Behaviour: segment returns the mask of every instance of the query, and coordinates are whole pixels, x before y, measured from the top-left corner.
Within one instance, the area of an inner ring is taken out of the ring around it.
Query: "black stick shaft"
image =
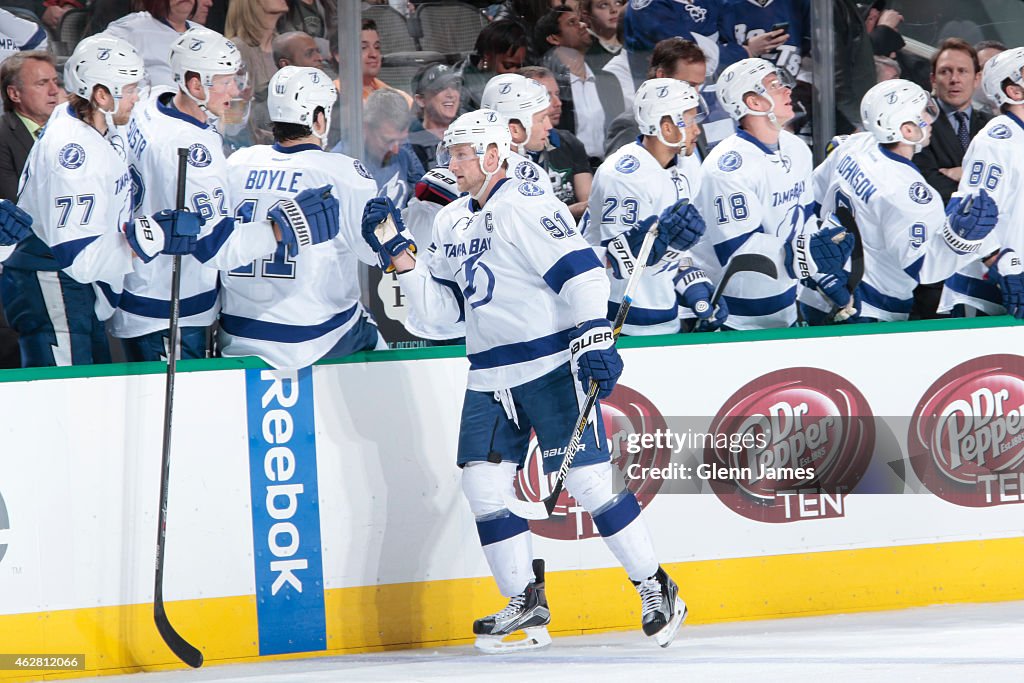
[[[168,360],[165,390],[160,495],[154,595],[154,619],[158,630],[169,648],[184,662],[195,669],[203,664],[203,654],[186,641],[174,630],[167,617],[163,601],[163,581],[166,538],[166,523],[169,492],[170,460],[174,390],[177,357],[179,348],[178,331],[180,301],[181,255],[173,255],[172,264],[171,302],[168,343]],[[187,148],[178,148],[176,207],[179,211],[185,209],[186,178],[188,153]]]

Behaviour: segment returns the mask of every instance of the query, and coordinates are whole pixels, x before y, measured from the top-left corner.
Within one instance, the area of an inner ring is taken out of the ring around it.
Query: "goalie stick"
[[[541,520],[549,517],[563,489],[566,476],[581,443],[589,421],[588,419],[596,404],[599,388],[597,383],[591,379],[584,405],[579,414],[563,459],[550,494],[539,502],[525,501],[506,491],[502,493],[505,506],[512,514],[525,519]],[[656,220],[645,235],[638,254],[632,265],[624,294],[613,324],[613,338],[618,338],[631,305],[634,291],[638,283],[658,232]]]
[[[156,627],[164,641],[174,654],[190,667],[197,668],[203,665],[203,654],[180,635],[172,626],[166,613],[163,597],[164,560],[166,544],[166,526],[169,480],[171,435],[176,359],[179,347],[178,332],[180,304],[181,256],[176,254],[172,258],[171,307],[169,324],[167,373],[166,377],[159,509],[153,613]],[[185,198],[188,149],[178,148],[178,161],[176,197],[176,209],[181,210],[185,209]]]

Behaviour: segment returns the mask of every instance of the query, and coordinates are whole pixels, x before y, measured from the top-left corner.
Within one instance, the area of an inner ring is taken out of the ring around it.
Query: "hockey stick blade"
[[[535,520],[547,519],[551,514],[564,487],[565,478],[582,441],[590,416],[596,404],[599,385],[591,379],[584,405],[579,415],[560,467],[551,493],[540,501],[534,502],[521,500],[512,493],[503,492],[503,501],[507,509],[513,514],[524,519]],[[613,336],[617,340],[632,303],[632,298],[658,233],[658,222],[654,221],[646,234],[640,248],[634,269],[630,275],[615,319],[612,324]],[[598,424],[595,420],[595,431]]]
[[[159,633],[170,650],[183,662],[190,667],[199,668],[203,665],[204,659],[203,654],[178,634],[170,623],[166,613],[162,598],[154,602],[154,620]]]

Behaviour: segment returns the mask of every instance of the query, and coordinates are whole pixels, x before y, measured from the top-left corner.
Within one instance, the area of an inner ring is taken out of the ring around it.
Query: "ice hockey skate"
[[[660,566],[656,574],[642,581],[633,583],[641,597],[642,605],[642,629],[647,636],[653,636],[659,645],[664,648],[670,645],[687,615],[686,605],[678,595],[678,586]]]
[[[484,652],[493,654],[514,651],[544,648],[552,642],[546,627],[550,620],[550,613],[546,598],[544,584],[544,560],[536,559],[533,564],[535,578],[522,593],[511,598],[508,605],[499,612],[476,620],[472,628],[476,636],[475,647]],[[510,640],[505,639],[520,631],[525,632],[525,638]]]

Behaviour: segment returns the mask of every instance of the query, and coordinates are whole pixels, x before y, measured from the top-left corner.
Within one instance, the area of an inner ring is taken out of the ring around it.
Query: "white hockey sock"
[[[646,523],[642,518],[640,506],[634,495],[628,490],[616,495],[612,493],[613,485],[611,464],[606,462],[577,468],[572,468],[566,478],[566,487],[572,496],[592,515],[595,524],[611,551],[626,570],[631,580],[640,581],[654,575],[659,567]]]
[[[512,597],[523,592],[533,578],[532,561],[532,539],[527,521],[510,513],[504,506],[502,490],[511,492],[517,467],[515,463],[500,463],[476,462],[467,464],[463,469],[462,480],[463,491],[474,515],[481,544],[486,559],[502,595],[506,597]]]

